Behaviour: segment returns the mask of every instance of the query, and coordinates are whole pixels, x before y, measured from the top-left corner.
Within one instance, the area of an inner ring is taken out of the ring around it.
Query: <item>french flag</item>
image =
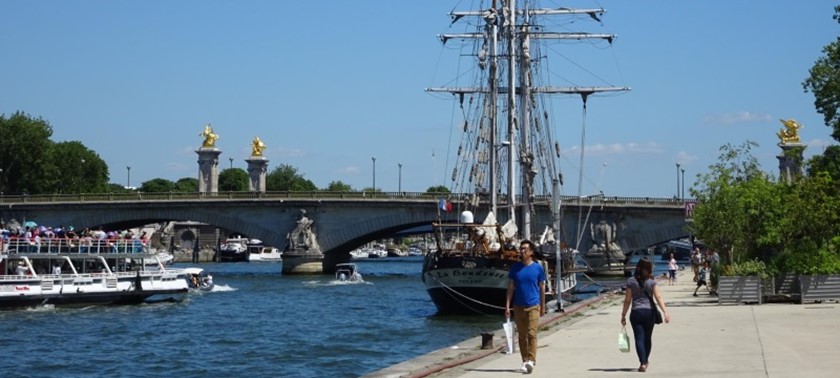
[[[439,201],[439,209],[447,212],[451,212],[453,208],[451,203],[441,198]]]

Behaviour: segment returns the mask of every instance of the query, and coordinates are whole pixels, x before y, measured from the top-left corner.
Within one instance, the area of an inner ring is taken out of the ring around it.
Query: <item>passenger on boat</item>
[[[19,275],[27,275],[29,272],[29,268],[24,265],[26,264],[22,261],[20,261],[18,262],[18,266],[16,269],[16,274]]]
[[[60,275],[62,274],[61,265],[59,264],[55,264],[52,271],[52,274],[56,275]]]

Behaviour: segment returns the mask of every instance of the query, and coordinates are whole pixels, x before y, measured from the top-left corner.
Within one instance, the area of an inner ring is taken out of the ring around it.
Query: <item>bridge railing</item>
[[[164,201],[209,201],[232,200],[276,200],[280,199],[299,200],[369,200],[373,201],[382,200],[423,201],[438,202],[441,198],[454,203],[461,203],[470,201],[477,195],[469,193],[390,192],[357,192],[301,191],[265,192],[238,192],[199,193],[195,192],[148,192],[114,193],[57,194],[43,195],[10,195],[0,196],[0,203],[5,204],[32,203],[57,203],[143,201],[157,202]],[[694,199],[644,197],[604,196],[599,195],[586,197],[570,196],[560,196],[561,204],[568,206],[588,206],[611,205],[674,207],[681,207],[687,202],[693,202]],[[549,204],[551,196],[534,196],[533,202],[537,204]],[[500,195],[497,200],[502,207],[507,204],[506,196]],[[489,203],[489,195],[481,194],[479,198],[481,203]],[[522,203],[522,197],[517,197],[517,203]]]

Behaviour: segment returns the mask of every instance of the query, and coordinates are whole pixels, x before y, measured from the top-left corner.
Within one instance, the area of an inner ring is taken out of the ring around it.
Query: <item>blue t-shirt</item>
[[[546,281],[545,273],[541,265],[537,262],[533,262],[527,266],[520,262],[516,262],[511,268],[509,272],[509,279],[513,280],[515,287],[513,299],[513,305],[524,307],[532,307],[540,304],[540,295],[541,293],[539,284]]]

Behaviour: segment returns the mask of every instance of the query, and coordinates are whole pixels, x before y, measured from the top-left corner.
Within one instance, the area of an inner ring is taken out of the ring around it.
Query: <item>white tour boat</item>
[[[13,238],[2,242],[0,257],[0,309],[10,309],[31,307],[43,305],[56,305],[135,304],[145,302],[182,299],[188,292],[187,275],[185,269],[168,269],[160,262],[154,267],[145,266],[146,260],[156,260],[155,255],[145,250],[127,252],[119,251],[114,241],[96,240],[82,243],[77,240],[59,239],[42,239],[35,242],[21,238]]]

